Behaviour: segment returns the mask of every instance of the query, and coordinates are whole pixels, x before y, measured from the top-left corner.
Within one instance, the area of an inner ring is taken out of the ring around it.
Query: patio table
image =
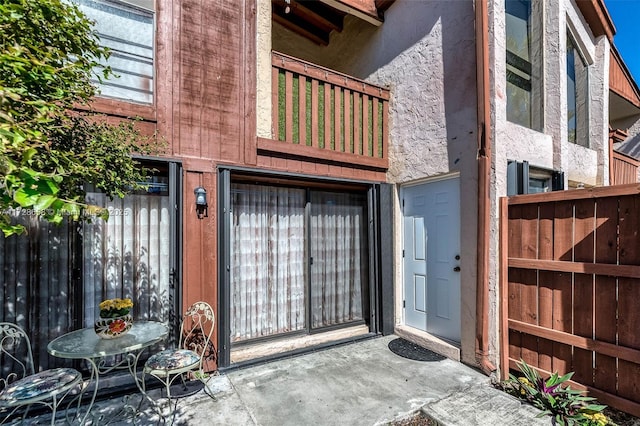
[[[141,354],[148,347],[165,339],[169,330],[165,324],[154,321],[134,321],[132,328],[126,335],[112,339],[103,339],[97,336],[93,328],[85,328],[68,333],[58,337],[48,344],[47,349],[50,354],[57,357],[69,359],[82,359],[87,361],[91,367],[91,375],[88,383],[78,396],[78,409],[84,393],[91,383],[94,382],[94,389],[87,410],[80,423],[85,423],[94,405],[99,385],[100,375],[105,374],[117,369],[128,369],[138,388],[142,391],[136,369]],[[123,355],[121,359],[111,366],[106,363],[107,356]],[[81,415],[79,409],[75,416]]]

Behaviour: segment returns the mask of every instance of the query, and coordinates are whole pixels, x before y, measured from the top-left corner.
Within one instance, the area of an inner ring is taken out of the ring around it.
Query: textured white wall
[[[256,27],[257,37],[256,44],[257,62],[256,66],[257,82],[256,100],[257,122],[257,136],[270,139],[272,135],[271,121],[272,113],[271,92],[271,45],[272,33],[271,0],[257,0],[257,7],[256,14],[257,18]]]
[[[539,132],[508,122],[506,118],[506,37],[504,0],[489,1],[491,52],[492,115],[493,159],[491,229],[490,305],[491,331],[491,349],[494,357],[498,356],[498,302],[499,219],[498,198],[506,195],[507,160],[528,161],[533,166],[564,171],[566,180],[572,183],[603,184],[608,182],[608,71],[609,42],[606,37],[594,38],[574,2],[570,0],[545,0],[542,4],[544,17],[542,58],[543,70],[543,130]],[[571,29],[578,45],[589,64],[589,128],[590,149],[567,142],[568,133],[567,128],[566,43],[567,28]]]
[[[264,18],[259,36],[270,34],[273,49],[388,87],[391,91],[390,112],[390,136],[388,181],[400,185],[459,171],[461,184],[462,286],[462,359],[472,364],[474,358],[475,318],[477,200],[477,154],[474,8],[472,0],[456,1],[431,1],[397,0],[385,14],[385,23],[379,28],[347,15],[342,33],[332,32],[330,46],[319,46],[275,24],[269,33]],[[506,174],[507,160],[529,161],[531,166],[564,171],[567,181],[594,184],[606,184],[608,177],[608,68],[609,44],[605,37],[595,39],[572,0],[549,0],[539,3],[543,10],[543,130],[539,132],[508,122],[506,111],[506,44],[504,0],[490,0],[489,4],[492,161],[491,188],[490,295],[490,348],[494,363],[498,362],[498,322],[499,198],[506,195]],[[571,29],[580,48],[590,64],[590,149],[567,143],[566,108],[566,27]],[[402,242],[400,205],[396,199],[395,211],[397,312],[401,315],[402,285],[401,254]],[[270,99],[270,78],[265,78],[258,99],[259,104]],[[258,106],[259,122],[270,122],[270,113]],[[266,40],[258,40],[259,52],[267,46]],[[271,74],[265,65],[259,72]]]
[[[273,49],[391,88],[390,112],[390,136],[388,181],[399,185],[456,172],[460,172],[461,194],[461,217],[462,343],[462,357],[466,362],[474,363],[475,315],[477,191],[476,88],[474,10],[472,0],[456,1],[431,1],[397,0],[385,13],[385,22],[381,27],[376,27],[352,17],[347,16],[342,33],[333,32],[329,47],[323,47],[301,38],[277,24],[273,24]],[[396,201],[396,283],[398,294],[396,312],[402,315],[402,261],[401,254],[402,242],[400,205]]]

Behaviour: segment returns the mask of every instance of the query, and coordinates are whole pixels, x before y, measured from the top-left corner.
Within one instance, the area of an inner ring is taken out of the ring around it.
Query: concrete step
[[[547,416],[536,418],[540,411],[530,405],[523,403],[517,399],[487,384],[471,386],[464,390],[455,392],[437,401],[427,404],[422,408],[423,412],[443,426],[514,426],[518,425],[527,426],[543,425],[547,426],[551,424],[551,418]]]

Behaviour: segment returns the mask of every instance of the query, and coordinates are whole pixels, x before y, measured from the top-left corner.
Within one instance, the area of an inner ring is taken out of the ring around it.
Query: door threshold
[[[244,345],[238,348],[231,348],[230,358],[231,364],[241,363],[253,359],[269,357],[275,355],[294,351],[323,344],[325,343],[347,339],[369,334],[369,327],[365,324],[311,335],[299,336],[267,341],[251,344]]]
[[[459,362],[461,361],[459,344],[453,344],[453,343],[416,328],[405,325],[395,325],[395,334],[407,340],[446,357]]]

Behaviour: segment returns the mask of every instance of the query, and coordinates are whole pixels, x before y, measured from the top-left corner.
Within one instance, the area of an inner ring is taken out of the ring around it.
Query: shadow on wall
[[[396,112],[392,116],[393,145],[407,144],[396,154],[405,158],[393,165],[416,158],[410,154],[420,144],[440,170],[424,170],[428,174],[441,173],[445,166],[439,158],[446,156],[449,170],[476,170],[477,93],[476,86],[475,17],[473,1],[427,1],[397,0],[385,13],[385,21],[379,28],[352,16],[345,17],[344,29],[340,32],[332,31],[329,46],[323,47],[293,33],[277,24],[273,24],[272,49],[387,87],[391,89],[392,105]]]
[[[121,252],[113,247],[103,247],[102,238],[94,236],[91,249],[85,247],[85,255],[90,254],[90,259],[83,259],[82,250],[82,224],[65,221],[59,227],[31,215],[23,214],[14,218],[14,223],[22,223],[27,228],[25,233],[7,238],[0,236],[0,284],[3,289],[3,302],[0,306],[0,321],[16,323],[27,331],[31,339],[35,366],[44,369],[62,365],[71,366],[69,362],[48,355],[46,348],[49,341],[69,331],[92,325],[98,312],[85,313],[87,298],[93,298],[96,307],[102,299],[113,297],[131,297],[134,301],[134,318],[161,320],[175,318],[174,305],[168,283],[160,283],[157,274],[149,265],[147,248],[141,247],[136,255],[131,251]],[[94,273],[81,276],[83,262],[85,267],[92,265]]]
[[[109,298],[130,298],[134,301],[133,315],[134,319],[161,321],[169,321],[175,328],[176,322],[175,301],[169,283],[163,283],[158,275],[150,265],[150,255],[149,248],[139,245],[137,253],[121,247],[109,238],[103,243],[104,237],[98,232],[92,236],[91,247],[85,249],[85,265],[92,264],[92,270],[84,273],[84,287],[85,301],[89,297],[93,297],[95,313],[85,313],[85,326],[90,326],[92,319],[98,315],[97,307],[102,300]]]
[[[640,160],[640,132],[631,136],[623,143],[617,148],[618,151],[635,158]]]

